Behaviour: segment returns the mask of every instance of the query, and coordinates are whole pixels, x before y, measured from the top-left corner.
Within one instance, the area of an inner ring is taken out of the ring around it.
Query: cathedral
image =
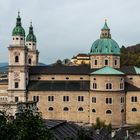
[[[18,13],[15,26],[12,32],[11,42],[8,48],[9,52],[9,57],[8,76],[7,80],[0,80],[0,109],[3,109],[4,105],[10,105],[10,112],[13,116],[17,111],[17,107],[18,103],[35,102],[44,119],[63,120],[80,123],[85,123],[90,124],[95,123],[97,117],[106,122],[107,124],[110,123],[113,125],[135,124],[140,122],[140,68],[133,66],[120,66],[120,50],[119,46],[116,41],[112,39],[111,33],[106,20],[100,34],[99,39],[95,40],[92,45],[89,54],[89,61],[90,65],[80,65],[76,66],[56,65],[39,66],[38,63],[39,56],[39,52],[37,48],[37,41],[36,37],[34,33],[32,23],[29,28],[29,32],[27,36],[25,36],[25,31],[23,27],[22,27],[20,14]]]

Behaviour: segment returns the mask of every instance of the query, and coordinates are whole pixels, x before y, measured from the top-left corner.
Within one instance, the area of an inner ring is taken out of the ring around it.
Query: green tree
[[[50,132],[44,124],[43,120],[40,113],[36,112],[37,113],[34,113],[30,110],[26,109],[16,115],[16,118],[11,121],[9,118],[5,113],[1,112],[0,117],[0,139],[3,140],[37,140],[51,140],[53,138],[51,133]]]

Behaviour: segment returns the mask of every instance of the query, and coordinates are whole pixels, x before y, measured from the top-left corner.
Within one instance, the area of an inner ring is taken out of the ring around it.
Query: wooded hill
[[[128,66],[136,66],[140,67],[140,44],[137,44],[135,45],[124,48],[126,47],[122,46],[121,51],[121,66],[127,65]]]

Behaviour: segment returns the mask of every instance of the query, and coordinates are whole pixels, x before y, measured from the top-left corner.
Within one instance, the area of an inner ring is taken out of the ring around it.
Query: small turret
[[[102,29],[101,28],[101,33],[100,38],[111,38],[110,29],[107,24],[107,20],[105,18],[105,23]]]
[[[27,46],[29,50],[36,50],[36,41],[37,43],[36,36],[34,34],[32,23],[33,22],[30,23],[29,32],[26,38],[26,46]]]

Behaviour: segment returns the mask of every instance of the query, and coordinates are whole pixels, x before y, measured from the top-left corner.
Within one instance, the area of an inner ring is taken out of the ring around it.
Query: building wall
[[[91,75],[90,78],[90,89],[92,90],[107,91],[119,91],[124,90],[124,76],[116,76],[118,75],[112,76],[106,75],[102,76],[104,75]],[[106,85],[107,83],[111,83],[112,85],[112,89],[106,89]],[[96,83],[97,84],[97,88],[93,89],[93,83]],[[121,90],[120,86],[121,82],[123,84],[123,88]]]
[[[140,91],[132,91],[130,92],[131,91],[127,92],[126,97],[126,123],[131,124],[133,124],[140,123]],[[137,98],[137,101],[134,99],[132,102],[132,97]],[[132,111],[133,108],[135,108],[138,110],[136,111]]]
[[[115,68],[120,68],[120,56],[114,55],[94,55],[96,54],[90,56],[90,65],[91,69],[96,68],[101,68],[105,66],[109,66]],[[105,65],[105,60],[108,60],[108,65]],[[95,64],[95,60],[97,60],[97,64]],[[115,59],[117,62],[116,66],[115,64]]]
[[[125,81],[131,84],[136,86],[136,87],[140,88],[140,75],[127,75],[125,79]]]
[[[39,111],[41,111],[43,116],[43,118],[50,119],[56,119],[72,121],[77,122],[83,122],[88,123],[89,121],[89,92],[85,91],[80,91],[82,92],[76,91],[47,91],[43,92],[39,91],[30,91],[28,94],[28,100],[31,101],[33,100],[33,96],[39,96],[39,100],[38,105]],[[69,101],[67,102],[65,101],[64,103],[63,99],[63,96],[69,96]],[[54,101],[48,101],[48,96],[54,96]],[[84,97],[84,101],[78,101],[78,96],[82,96]],[[54,108],[54,111],[48,111],[49,106]],[[64,111],[63,109],[64,107],[68,107],[69,109],[69,111]],[[81,107],[83,108],[83,111],[78,111],[78,108]]]
[[[102,120],[105,120],[105,123],[110,123],[114,125],[120,125],[125,122],[125,102],[123,103],[121,103],[121,97],[123,97],[125,101],[125,93],[123,92],[108,92],[94,91],[90,91],[90,123],[94,123],[96,122],[96,118],[98,117]],[[106,102],[106,98],[112,98],[112,102],[111,104],[107,104]],[[96,97],[96,103],[93,103],[92,100],[93,97]],[[112,112],[111,114],[107,114],[106,112],[107,110],[111,110]],[[97,112],[92,112],[92,109],[95,109],[96,111]],[[122,111],[123,108],[124,110],[124,112],[120,112]]]
[[[55,75],[54,74],[52,75],[45,75],[41,74],[43,75],[32,75],[30,76],[30,80],[49,80],[47,81],[54,80],[59,80],[57,81],[62,80],[89,80],[89,76],[87,75],[57,75],[59,74]],[[67,79],[68,78],[70,79]]]

